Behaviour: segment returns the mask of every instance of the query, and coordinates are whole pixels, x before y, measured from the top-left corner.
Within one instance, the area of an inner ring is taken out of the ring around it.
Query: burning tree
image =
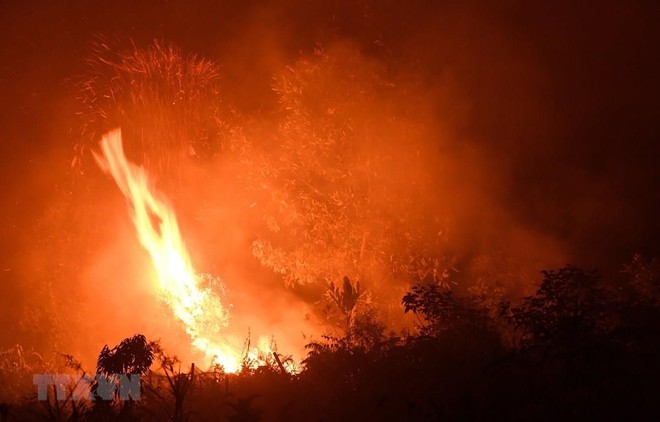
[[[223,158],[239,160],[241,166],[237,178],[244,181],[256,212],[263,220],[251,250],[262,264],[281,274],[288,284],[320,283],[324,286],[346,277],[372,289],[379,281],[399,278],[418,281],[446,282],[449,264],[443,252],[444,222],[434,204],[436,187],[430,168],[428,147],[411,97],[403,87],[391,82],[386,70],[350,50],[338,49],[328,52],[320,51],[275,75],[273,90],[281,98],[273,126],[263,114],[230,129],[248,134],[232,146],[232,155]],[[223,126],[219,119],[220,109],[217,67],[212,63],[157,42],[149,47],[114,53],[108,45],[102,42],[91,66],[91,76],[80,86],[84,112],[83,137],[95,138],[106,128],[120,125],[128,154],[157,174],[177,175],[171,171],[187,153],[211,158],[220,144],[218,136]],[[154,195],[144,169],[136,167],[123,153],[118,131],[110,133],[101,145],[105,156],[99,160],[105,170],[111,173],[130,203],[140,241],[151,256],[167,303],[185,326],[195,346],[210,354],[226,355],[215,334],[225,328],[228,318],[225,309],[194,271],[183,248],[172,207]],[[262,127],[276,127],[267,137],[252,136]],[[354,310],[344,316],[349,330]],[[81,155],[89,145],[84,141],[77,146]],[[257,128],[250,125],[258,121],[267,122]]]
[[[418,280],[444,281],[449,265],[442,252],[444,222],[433,205],[435,184],[429,177],[426,149],[415,108],[406,90],[388,80],[385,70],[351,50],[338,48],[327,52],[319,49],[312,58],[300,60],[275,76],[273,89],[279,95],[281,117],[277,123],[277,129],[266,145],[253,141],[244,152],[245,175],[266,226],[253,245],[253,252],[262,264],[282,275],[288,284],[327,283],[338,281],[347,275],[351,280],[370,279],[374,281],[401,276]]]

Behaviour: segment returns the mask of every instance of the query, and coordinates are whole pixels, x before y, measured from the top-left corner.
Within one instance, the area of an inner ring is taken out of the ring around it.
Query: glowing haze
[[[141,244],[150,255],[158,281],[161,297],[184,326],[191,338],[193,346],[204,352],[210,360],[221,364],[227,372],[234,372],[240,367],[241,359],[240,351],[233,350],[223,339],[222,329],[228,326],[231,316],[212,287],[222,287],[219,280],[213,280],[195,272],[179,230],[175,213],[164,197],[157,192],[150,184],[149,176],[144,168],[129,162],[124,154],[120,129],[116,129],[104,135],[100,144],[102,154],[95,154],[96,161],[103,170],[112,176],[131,206],[132,218]]]

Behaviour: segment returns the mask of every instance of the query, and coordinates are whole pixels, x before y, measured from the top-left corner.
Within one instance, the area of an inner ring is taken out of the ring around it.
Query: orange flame
[[[217,295],[209,288],[202,287],[202,277],[195,272],[180,234],[175,214],[163,196],[150,188],[149,178],[144,168],[129,162],[124,154],[120,129],[116,129],[103,136],[100,144],[102,155],[94,153],[95,158],[101,169],[112,176],[120,189],[132,206],[132,218],[142,245],[150,255],[160,286],[161,299],[169,306],[173,313],[183,324],[192,341],[192,345],[205,353],[213,363],[220,363],[226,372],[236,372],[240,367],[241,355],[226,342],[218,341],[226,338],[221,331],[229,325],[230,314]]]

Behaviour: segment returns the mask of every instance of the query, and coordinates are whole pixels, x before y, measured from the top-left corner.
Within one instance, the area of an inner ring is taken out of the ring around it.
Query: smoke
[[[8,56],[2,69],[3,80],[14,80],[3,103],[4,138],[16,141],[5,148],[14,163],[2,168],[11,190],[2,205],[6,234],[22,252],[7,259],[6,320],[19,315],[23,326],[7,333],[3,344],[21,343],[84,354],[91,360],[104,343],[114,344],[138,331],[171,343],[165,347],[185,355],[185,334],[170,326],[148,286],[149,268],[132,229],[120,193],[73,144],[92,146],[103,131],[120,124],[135,149],[134,159],[146,165],[172,199],[197,270],[223,277],[233,306],[236,335],[275,336],[281,351],[288,354],[325,329],[318,313],[319,290],[298,284],[336,282],[345,274],[369,287],[375,307],[394,309],[408,285],[420,281],[444,282],[456,289],[503,288],[513,297],[528,292],[538,270],[571,262],[612,269],[638,249],[653,251],[657,197],[649,183],[658,178],[646,149],[655,140],[657,111],[648,101],[657,91],[657,65],[648,58],[653,17],[641,5],[553,6],[547,10],[521,2],[443,4],[419,1],[402,6],[399,2],[310,3],[295,1],[212,5],[199,0],[183,7],[135,5],[129,15],[119,5],[38,7],[28,14],[24,5],[7,5],[5,16],[24,15],[24,29],[16,24],[3,25]],[[118,36],[102,56],[86,47],[98,32]],[[76,99],[75,73],[92,85],[83,108]],[[77,136],[81,122],[90,122],[90,112],[95,116],[85,136]],[[34,182],[12,180],[18,168]],[[182,108],[170,105],[175,98],[185,98]],[[95,59],[95,74],[83,61]]]

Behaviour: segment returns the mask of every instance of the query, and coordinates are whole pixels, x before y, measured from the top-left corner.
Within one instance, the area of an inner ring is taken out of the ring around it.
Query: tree
[[[345,326],[345,336],[350,339],[351,335],[351,330],[353,323],[357,304],[363,293],[363,292],[360,288],[359,280],[354,286],[348,277],[343,277],[343,284],[341,288],[336,287],[334,283],[330,283],[327,294],[330,299],[334,302],[344,318]]]
[[[521,349],[550,348],[567,354],[574,352],[575,348],[592,340],[597,336],[605,336],[613,326],[608,308],[612,301],[604,288],[600,285],[600,275],[595,271],[588,271],[570,266],[554,270],[542,270],[543,280],[535,295],[524,298],[520,306],[512,307],[507,303],[502,305],[502,314],[515,328],[521,331],[520,343]]]
[[[621,305],[605,287],[598,272],[584,270],[570,265],[556,270],[542,270],[543,279],[535,295],[524,298],[519,306],[512,307],[507,302],[501,305],[502,314],[517,332],[517,349],[513,355],[512,361],[518,369],[516,373],[519,397],[533,406],[530,410],[535,416],[549,408],[555,410],[548,416],[554,419],[563,419],[572,415],[581,415],[588,419],[602,419],[618,406],[613,404],[625,392],[618,387],[624,379],[620,365],[626,365],[628,358],[621,354],[621,343],[617,331],[620,319]],[[510,378],[516,379],[511,373]]]
[[[252,137],[240,152],[244,167],[242,178],[254,200],[255,210],[265,224],[251,250],[262,264],[280,274],[288,284],[329,283],[346,275],[351,279],[359,279],[373,287],[376,280],[391,280],[395,277],[442,280],[449,265],[444,253],[444,220],[436,205],[437,185],[423,138],[413,101],[406,89],[388,80],[387,71],[350,48],[338,47],[326,51],[318,49],[313,57],[300,60],[275,76],[273,89],[280,99],[280,109],[272,136]]]
[[[137,334],[132,337],[124,339],[120,344],[111,349],[105,344],[99,355],[97,363],[97,372],[104,375],[123,374],[144,374],[150,367],[154,359],[154,343],[149,343],[143,334]]]
[[[101,385],[98,378],[93,381],[91,390],[94,400],[91,415],[94,420],[113,420],[114,416],[130,420],[135,417],[132,413],[134,409],[133,400],[120,400],[120,389],[114,389],[112,402],[107,400],[106,391],[102,391],[101,388],[107,388],[107,385],[116,385],[119,381],[120,374],[141,375],[148,371],[154,359],[154,353],[159,347],[156,343],[147,341],[146,337],[141,334],[137,334],[132,337],[124,339],[120,344],[110,349],[107,344],[102,348],[97,361],[96,376],[103,376],[106,386]],[[144,380],[140,380],[141,386]]]
[[[457,298],[452,291],[444,287],[436,285],[415,285],[402,299],[405,313],[412,312],[417,316],[421,334],[425,335],[436,336],[448,330],[461,330],[465,328],[486,326],[490,322],[488,316],[487,309],[480,307],[476,297],[470,296],[463,298]]]

